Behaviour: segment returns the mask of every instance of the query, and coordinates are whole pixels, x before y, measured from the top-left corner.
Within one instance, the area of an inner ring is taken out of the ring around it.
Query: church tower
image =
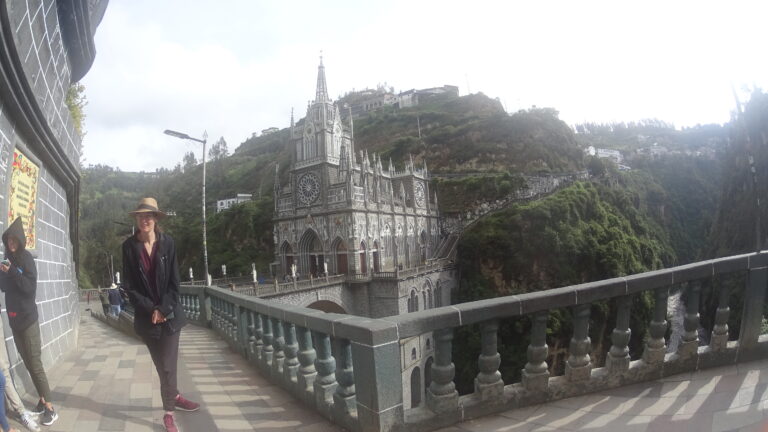
[[[353,154],[351,134],[342,122],[338,106],[333,103],[328,94],[324,65],[321,57],[318,71],[315,100],[308,105],[305,118],[292,128],[291,135],[294,150],[293,155],[294,163],[300,166],[307,166],[325,162],[338,165],[342,150],[345,146],[344,154]]]

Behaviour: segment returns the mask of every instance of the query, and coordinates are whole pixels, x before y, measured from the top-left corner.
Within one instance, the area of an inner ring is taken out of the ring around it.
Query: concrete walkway
[[[510,411],[461,423],[453,427],[442,429],[439,432],[494,432],[564,431],[673,432],[691,431],[704,432],[737,431],[741,432],[768,431],[768,359],[735,365],[682,374],[656,381],[628,386],[593,394]]]
[[[164,431],[158,378],[146,347],[136,339],[129,337],[91,317],[89,312],[84,312],[81,319],[78,351],[71,354],[54,370],[48,372],[55,406],[60,416],[57,422],[42,430],[87,432],[104,431],[125,431],[129,432]],[[242,431],[288,431],[311,432],[339,431],[340,429],[294,400],[289,394],[260,377],[241,357],[231,352],[225,343],[208,330],[190,324],[182,332],[179,365],[179,388],[187,398],[203,403],[203,408],[195,413],[179,412],[175,416],[182,432]],[[29,408],[33,406],[29,394],[25,402]]]
[[[768,360],[678,375],[661,380],[511,411],[461,423],[439,432],[515,432],[568,430],[642,432],[665,431],[768,431]],[[158,379],[146,348],[138,341],[100,322],[84,312],[81,319],[79,348],[49,373],[55,405],[60,416],[58,421],[43,431],[163,431]],[[208,330],[189,324],[182,333],[179,367],[179,388],[188,398],[203,403],[203,409],[194,413],[178,412],[177,419],[183,432],[241,431],[278,431],[321,432],[342,430],[302,405],[285,392],[262,378],[239,356],[231,352],[225,343]],[[25,403],[30,407],[34,405],[28,394]]]

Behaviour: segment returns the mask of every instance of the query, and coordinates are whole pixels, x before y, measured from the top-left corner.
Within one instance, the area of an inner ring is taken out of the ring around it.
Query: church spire
[[[329,101],[327,88],[325,74],[325,69],[322,60],[322,53],[320,59],[320,63],[318,69],[317,85],[316,92],[316,96],[315,103],[320,103]]]

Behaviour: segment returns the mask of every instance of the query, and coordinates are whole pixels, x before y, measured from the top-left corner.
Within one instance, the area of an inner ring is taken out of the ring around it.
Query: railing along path
[[[654,379],[683,372],[761,358],[768,354],[768,337],[760,335],[763,307],[768,279],[768,251],[716,259],[668,269],[527,294],[476,301],[380,319],[328,313],[286,305],[214,287],[182,286],[182,303],[191,320],[214,329],[263,374],[330,419],[353,431],[434,430],[463,420],[515,408]],[[729,341],[730,292],[726,283],[720,287],[710,343],[701,347],[698,336],[701,280],[738,273],[746,273],[742,321],[738,341]],[[401,373],[401,340],[434,333],[435,355],[424,403],[414,409],[404,409]],[[532,334],[520,383],[503,383],[499,369],[501,360],[497,345],[499,319],[526,316],[532,320]],[[454,329],[479,323],[481,342],[475,392],[461,397],[455,389],[452,350]],[[550,310],[570,307],[573,317],[573,329],[563,376],[550,376],[546,331]],[[590,354],[593,348],[589,337],[590,305],[602,300],[613,300],[618,313],[604,367],[595,367]],[[649,335],[639,360],[631,360],[628,347],[630,337],[629,320],[632,297],[646,291],[654,293],[653,315],[649,324]],[[684,334],[676,352],[667,353],[667,305],[670,288],[679,285],[685,292]]]

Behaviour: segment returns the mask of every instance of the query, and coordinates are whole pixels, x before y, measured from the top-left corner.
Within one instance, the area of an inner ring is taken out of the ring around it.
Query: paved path
[[[69,355],[49,376],[55,405],[60,416],[58,421],[42,431],[125,431],[130,432],[163,431],[159,382],[146,347],[138,341],[92,318],[89,313],[83,313],[81,320],[78,351]],[[339,431],[339,429],[295,400],[287,393],[260,377],[241,357],[231,352],[225,343],[209,330],[190,325],[182,331],[179,365],[179,388],[189,399],[204,403],[203,410],[194,413],[178,412],[176,416],[182,432],[247,431],[288,431],[311,432]],[[27,406],[32,406],[29,394],[26,400]]]
[[[731,366],[686,373],[656,381],[622,387],[612,390],[507,412],[461,423],[453,427],[442,429],[438,432],[493,432],[566,431],[671,432],[694,431],[698,432],[721,431],[768,431],[768,359]]]
[[[680,431],[763,431],[768,432],[768,360],[683,374],[655,381],[507,412],[461,423],[438,432],[515,432],[572,430],[633,432]],[[80,349],[65,359],[49,376],[59,420],[45,431],[162,431],[162,414],[158,380],[146,348],[139,342],[83,313],[79,337]],[[177,417],[183,432],[241,431],[263,431],[336,432],[340,430],[261,377],[239,356],[235,354],[211,331],[190,325],[182,332],[179,374],[180,388],[190,399],[203,402],[205,408],[195,413],[178,412]],[[27,394],[27,406],[33,405]]]

